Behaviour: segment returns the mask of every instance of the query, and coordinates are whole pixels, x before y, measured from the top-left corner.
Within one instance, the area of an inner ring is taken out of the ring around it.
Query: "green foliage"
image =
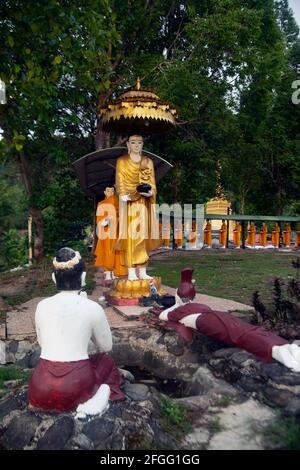
[[[264,428],[262,432],[267,445],[272,448],[276,447],[275,448],[279,450],[300,450],[300,425],[298,421],[293,417],[285,417],[279,419],[275,422]]]
[[[223,394],[220,398],[218,398],[214,405],[221,407],[228,407],[233,402],[233,398],[231,396],[227,394]]]
[[[215,434],[220,432],[224,429],[223,428],[220,422],[220,418],[216,417],[208,423],[208,429],[211,434]]]
[[[164,427],[167,431],[172,432],[178,437],[181,435],[188,433],[191,429],[191,425],[188,421],[188,415],[187,410],[184,406],[176,404],[175,402],[165,395],[161,395],[159,404],[162,415],[162,423]]]
[[[13,365],[8,365],[2,366],[1,364],[0,369],[0,389],[3,388],[4,384],[5,381],[22,379],[23,381],[28,380],[31,375],[32,371],[25,371],[21,368],[17,366]]]
[[[14,267],[25,264],[28,260],[28,242],[26,238],[21,236],[16,229],[10,229],[2,235],[3,251],[2,255],[5,262],[5,266]]]
[[[217,161],[222,165],[222,184],[236,211],[252,213],[300,213],[299,189],[300,177],[300,137],[299,130],[300,108],[291,102],[291,84],[299,75],[300,52],[299,29],[285,0],[208,0],[201,2],[196,0],[147,2],[143,0],[127,1],[87,0],[83,6],[71,1],[56,0],[29,2],[25,0],[3,0],[0,5],[0,76],[7,85],[7,104],[0,106],[0,121],[4,139],[0,143],[0,163],[20,169],[26,190],[26,199],[19,180],[12,181],[6,173],[0,187],[3,198],[0,203],[0,232],[20,225],[24,228],[28,210],[36,210],[44,221],[44,253],[48,255],[71,240],[80,241],[85,226],[92,223],[94,205],[82,195],[72,164],[78,158],[105,144],[97,111],[107,100],[117,95],[141,76],[143,85],[153,87],[162,98],[169,100],[179,108],[179,126],[168,135],[151,139],[145,146],[174,163],[174,168],[159,185],[159,202],[203,203],[215,195]],[[34,233],[37,240],[43,227],[35,222]]]

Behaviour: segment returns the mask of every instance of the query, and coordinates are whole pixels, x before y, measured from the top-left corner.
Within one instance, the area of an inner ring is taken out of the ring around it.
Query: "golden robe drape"
[[[118,196],[130,195],[131,200],[126,203],[120,201],[119,208],[119,238],[115,247],[118,250],[125,251],[126,267],[132,267],[138,265],[145,265],[149,258],[148,253],[159,247],[159,231],[155,208],[156,194],[156,187],[153,160],[142,155],[141,162],[133,162],[129,155],[125,155],[118,159],[116,169],[116,189]],[[143,183],[147,183],[151,185],[152,196],[148,198],[140,195],[136,189],[138,185]]]

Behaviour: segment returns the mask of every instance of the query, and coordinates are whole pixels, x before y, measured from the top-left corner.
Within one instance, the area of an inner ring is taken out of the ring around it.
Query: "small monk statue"
[[[280,227],[279,223],[276,222],[276,223],[272,231],[272,244],[275,248],[279,248],[280,240]]]
[[[182,249],[183,242],[183,238],[184,228],[182,223],[177,221],[176,221],[174,225],[174,239],[175,247],[178,249]]]
[[[240,248],[241,242],[241,237],[242,227],[240,223],[238,222],[237,221],[234,229],[233,232],[233,239],[234,247],[236,248]]]
[[[227,225],[225,221],[226,220],[222,220],[222,224],[220,229],[219,232],[219,243],[221,248],[226,248],[227,234]]]
[[[299,248],[300,246],[300,226],[297,226],[296,230],[295,239],[295,248]]]
[[[170,249],[171,230],[171,225],[168,223],[163,223],[162,226],[162,241],[164,248],[166,248]]]
[[[265,247],[267,244],[267,238],[268,228],[266,224],[267,223],[263,223],[260,232],[260,246],[261,246]]]
[[[217,341],[243,349],[255,355],[258,360],[268,363],[274,359],[296,372],[300,372],[300,347],[295,344],[290,344],[284,339],[258,326],[252,325],[232,314],[212,309],[207,305],[194,302],[196,293],[194,283],[192,279],[193,268],[186,268],[181,271],[181,281],[178,289],[176,292],[176,304],[165,310],[159,314],[159,319],[168,322],[168,326],[175,328],[175,321],[188,328],[199,331]],[[183,331],[176,328],[183,336]]]
[[[246,242],[246,243],[250,248],[254,248],[255,247],[255,243],[256,227],[254,223],[255,222],[251,222],[248,226],[248,236]]]
[[[206,225],[204,231],[204,244],[207,248],[211,248],[212,244],[212,225],[210,220],[208,219],[207,218]]]
[[[143,142],[142,136],[138,135],[131,135],[127,141],[128,155],[121,156],[117,161],[116,170],[116,187],[117,193],[121,201],[119,209],[119,238],[114,248],[125,253],[125,260],[128,271],[128,280],[133,281],[140,279],[145,280],[150,280],[153,278],[147,274],[146,269],[150,251],[159,247],[159,230],[155,207],[156,197],[156,188],[155,175],[153,161],[142,154]]]
[[[286,223],[284,227],[283,234],[283,243],[286,248],[288,248],[290,247],[291,239],[291,227],[290,223]]]
[[[118,232],[119,226],[118,222],[119,214],[119,207],[118,198],[115,194],[115,190],[112,184],[111,186],[106,187],[104,192],[105,198],[104,200],[98,203],[96,216],[97,220],[97,227],[98,239],[95,251],[96,260],[95,261],[95,265],[104,268],[104,280],[108,281],[112,280],[116,277],[127,275],[127,269],[125,265],[125,258],[123,253],[114,249],[114,246],[118,237]]]
[[[38,342],[41,348],[41,355],[38,364],[34,370],[29,383],[29,400],[31,405],[40,409],[61,412],[77,410],[79,416],[92,415],[101,413],[107,408],[108,400],[124,400],[125,396],[120,387],[122,379],[112,358],[107,354],[112,348],[112,337],[109,325],[102,307],[95,302],[88,299],[81,291],[85,283],[85,265],[79,253],[69,248],[61,248],[53,261],[53,279],[56,284],[59,293],[49,298],[43,299],[37,306],[35,317],[35,323]],[[89,357],[88,352],[88,344],[91,339],[101,352]]]

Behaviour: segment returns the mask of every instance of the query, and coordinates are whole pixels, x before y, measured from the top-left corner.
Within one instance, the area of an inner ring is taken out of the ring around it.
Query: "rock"
[[[124,369],[118,368],[120,369],[118,369],[120,373],[124,378],[130,382],[134,383],[135,379],[134,375],[130,372]]]
[[[71,446],[71,450],[73,448],[77,449],[86,450],[93,450],[94,448],[94,446],[92,442],[83,434],[78,434],[72,438],[70,442]]]
[[[5,340],[6,338],[6,323],[4,322],[5,323],[0,323],[0,340]]]
[[[0,364],[6,364],[7,359],[6,354],[6,343],[4,341],[0,340]]]
[[[167,351],[176,356],[182,356],[184,352],[184,348],[183,347],[178,345],[179,344],[176,344],[172,345],[167,345]]]
[[[7,304],[3,298],[3,297],[0,296],[0,312],[6,312],[12,309],[11,308],[8,304]]]
[[[151,336],[151,332],[149,331],[143,331],[139,334],[139,338],[144,340],[148,340]]]
[[[183,391],[183,396],[193,396],[202,395],[215,388],[219,384],[219,380],[215,378],[211,371],[205,366],[200,366],[198,368],[193,376],[191,381],[187,383]]]
[[[41,418],[36,416],[32,412],[27,412],[20,417],[16,417],[11,421],[3,435],[0,439],[0,446],[5,449],[10,450],[23,449],[25,446],[30,444],[34,437],[37,427],[41,421]]]
[[[149,389],[146,385],[140,384],[125,384],[124,389],[124,393],[128,396],[133,400],[138,401],[146,400],[149,398],[150,394]]]
[[[83,432],[93,444],[96,449],[106,449],[105,444],[109,437],[114,433],[115,429],[115,425],[113,421],[108,421],[104,418],[99,418],[92,421],[88,423],[83,426]]]
[[[63,416],[56,421],[46,432],[42,438],[38,441],[37,445],[37,449],[42,450],[60,450],[65,448],[67,442],[73,434],[74,426],[74,421],[72,417],[68,416]]]
[[[15,354],[16,354],[17,350],[18,350],[19,342],[15,340],[12,340],[7,343],[8,345],[7,351],[10,353]]]
[[[22,409],[26,406],[25,405],[21,400],[10,396],[10,397],[2,399],[1,398],[0,405],[0,418],[2,418],[6,415],[10,413],[11,411],[16,410]]]
[[[28,362],[28,367],[30,368],[35,368],[39,360],[41,352],[41,350],[40,346],[36,346],[33,352],[29,355]]]
[[[3,384],[6,388],[10,388],[12,389],[18,387],[18,385],[22,384],[23,383],[23,379],[19,379],[15,380],[12,380],[4,381]]]
[[[266,386],[264,390],[264,395],[271,403],[281,407],[286,407],[295,397],[295,395],[291,392],[287,390],[277,389],[274,388],[270,386]]]
[[[264,450],[263,438],[261,432],[262,429],[276,419],[276,413],[268,407],[263,405],[252,399],[251,399],[239,405],[231,405],[224,409],[219,414],[214,417],[216,423],[215,430],[207,448],[209,450]]]

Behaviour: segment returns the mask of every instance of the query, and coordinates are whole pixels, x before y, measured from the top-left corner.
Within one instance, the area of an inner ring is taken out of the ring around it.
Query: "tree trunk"
[[[34,258],[36,261],[40,261],[43,257],[43,252],[44,234],[43,215],[41,210],[39,209],[34,208],[30,207],[29,210],[30,215],[32,216],[33,222],[35,226],[35,234],[34,241],[33,254]]]
[[[282,214],[282,194],[281,187],[278,187],[278,188],[277,192],[275,196],[276,205],[275,209],[275,213],[277,216],[281,216]]]
[[[244,215],[245,211],[245,194],[242,192],[240,196],[240,214],[243,215]]]
[[[106,132],[103,131],[102,126],[101,120],[99,114],[97,116],[97,125],[96,130],[94,136],[95,148],[96,150],[106,148],[110,146],[110,134]],[[107,100],[107,93],[103,93],[99,96],[98,101],[97,110],[100,110],[105,104]]]
[[[35,229],[34,245],[33,252],[33,256],[36,261],[40,261],[42,259],[43,255],[44,232],[43,227],[43,215],[41,210],[30,206],[29,209],[29,213],[32,217],[32,219]],[[24,153],[22,149],[19,153],[19,166],[23,182],[27,195],[30,201],[32,195],[32,187],[30,170]]]

